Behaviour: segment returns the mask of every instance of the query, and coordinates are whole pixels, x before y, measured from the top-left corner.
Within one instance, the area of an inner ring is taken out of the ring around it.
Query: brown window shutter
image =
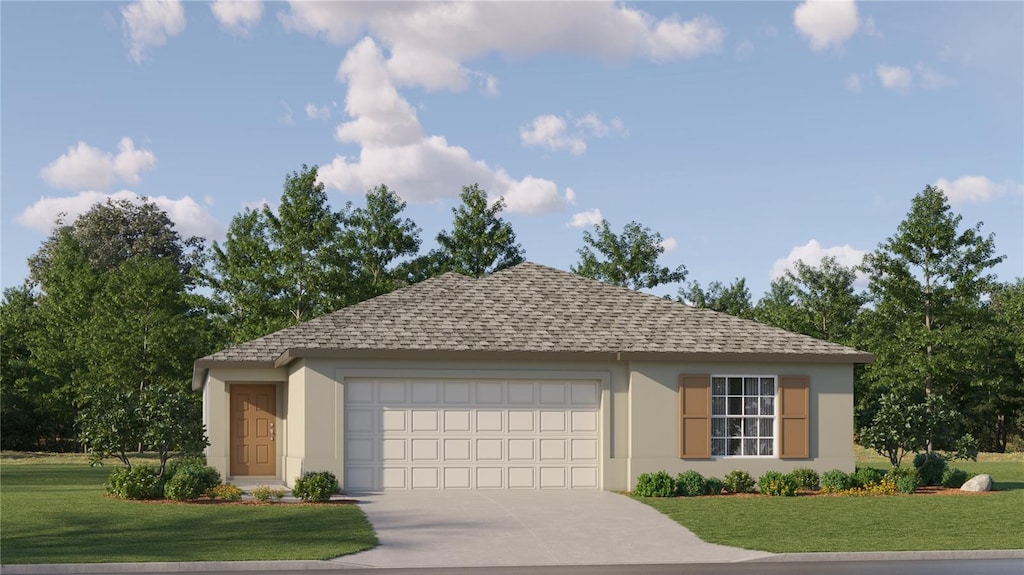
[[[779,459],[805,459],[810,457],[810,401],[809,376],[779,376],[779,428],[780,432],[779,447]]]
[[[711,452],[710,381],[710,375],[681,375],[679,386],[679,410],[680,414],[679,431],[679,440],[680,458],[689,459],[706,459],[711,457]]]

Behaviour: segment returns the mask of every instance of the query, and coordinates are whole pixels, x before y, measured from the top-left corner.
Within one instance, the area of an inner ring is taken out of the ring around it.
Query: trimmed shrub
[[[880,482],[892,483],[898,492],[906,494],[912,494],[922,484],[918,473],[915,469],[896,467],[888,471]]]
[[[306,502],[313,501],[321,502],[330,500],[331,496],[339,491],[339,485],[336,476],[332,473],[328,471],[321,471],[319,472],[307,472],[297,479],[292,492],[294,496]]]
[[[278,488],[279,489],[274,489],[270,490],[270,494],[272,498],[276,501],[280,501],[284,498],[286,494],[286,490]]]
[[[687,497],[705,495],[705,478],[698,472],[694,470],[690,470],[678,475],[675,482],[676,488],[676,494]]]
[[[796,482],[799,489],[812,490],[817,490],[820,486],[820,478],[818,472],[809,468],[800,468],[789,473]]]
[[[735,470],[728,473],[724,478],[725,489],[730,493],[751,493],[754,491],[755,483],[752,477],[746,471],[740,470]]]
[[[660,471],[652,473],[643,473],[638,476],[637,483],[632,494],[641,497],[673,497],[676,493],[676,483],[668,473],[664,471]]]
[[[827,493],[840,493],[849,490],[852,486],[851,476],[842,470],[834,469],[824,473],[820,479],[820,483],[821,491]]]
[[[791,475],[772,471],[768,471],[758,479],[758,486],[761,493],[773,496],[792,496],[796,494],[797,488],[797,483]]]
[[[705,479],[704,487],[705,487],[705,495],[720,495],[724,488],[724,482],[716,477],[710,477]]]
[[[219,484],[206,491],[207,497],[211,499],[221,499],[229,501],[240,501],[242,498],[242,490],[237,486],[229,484]]]
[[[164,474],[163,478],[165,482],[169,481],[181,467],[192,466],[205,466],[207,465],[205,456],[184,456],[182,457],[176,457],[168,460],[165,466]]]
[[[928,452],[926,453],[919,453],[915,455],[913,462],[914,469],[916,469],[922,485],[941,485],[943,476],[948,467],[948,460],[943,456],[934,452]]]
[[[257,501],[262,502],[266,502],[270,499],[271,495],[271,489],[265,485],[261,485],[253,489],[252,494],[253,498]]]
[[[885,474],[882,470],[870,467],[857,467],[855,473],[850,477],[851,481],[851,487],[869,487],[881,481]]]
[[[968,479],[968,472],[956,468],[948,468],[943,474],[941,484],[943,487],[952,488],[960,488]]]
[[[164,489],[164,497],[175,500],[195,500],[212,488],[216,487],[221,481],[220,473],[212,467],[195,463],[178,466],[173,475],[166,482]]]
[[[113,470],[108,477],[108,481],[105,486],[107,493],[123,499],[159,499],[163,497],[164,489],[163,479],[159,475],[159,468],[147,465],[137,465],[132,467],[120,467]]]

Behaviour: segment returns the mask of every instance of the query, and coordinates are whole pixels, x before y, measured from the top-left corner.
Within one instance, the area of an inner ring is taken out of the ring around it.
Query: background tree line
[[[189,388],[192,362],[198,357],[449,271],[479,277],[524,261],[525,253],[509,223],[501,217],[504,200],[491,202],[477,185],[463,187],[450,227],[436,235],[438,248],[421,254],[421,229],[403,213],[407,204],[383,184],[367,192],[363,205],[331,208],[314,166],[287,175],[278,207],[249,208],[233,217],[223,244],[179,236],[165,213],[149,202],[107,201],[69,223],[60,223],[29,262],[30,275],[23,286],[5,290],[0,315],[0,435],[4,449],[90,449],[123,457],[142,446],[162,452],[203,447],[205,440],[199,418],[200,400]],[[895,414],[924,410],[925,418],[913,441],[952,450],[964,436],[992,452],[1020,444],[1024,418],[1024,280],[1001,284],[988,270],[999,262],[992,235],[983,236],[980,223],[964,230],[941,191],[929,186],[914,198],[905,221],[856,268],[846,268],[829,257],[816,266],[799,261],[755,303],[743,277],[729,283],[687,284],[674,299],[875,353],[876,363],[858,367],[854,384],[859,440],[885,446],[894,439],[877,434]],[[584,232],[575,273],[636,290],[686,281],[687,269],[660,266],[662,235],[632,221],[617,234],[607,220]],[[856,289],[858,273],[868,276],[867,290]],[[945,416],[940,434],[933,422]]]

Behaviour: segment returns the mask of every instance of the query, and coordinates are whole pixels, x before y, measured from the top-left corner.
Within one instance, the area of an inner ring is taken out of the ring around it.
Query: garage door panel
[[[346,400],[345,413],[345,488],[350,490],[529,489],[594,489],[599,487],[599,384],[595,382],[547,380],[475,380],[385,379],[346,381]]]
[[[467,410],[446,410],[444,414],[444,432],[469,432],[471,429],[471,412]]]

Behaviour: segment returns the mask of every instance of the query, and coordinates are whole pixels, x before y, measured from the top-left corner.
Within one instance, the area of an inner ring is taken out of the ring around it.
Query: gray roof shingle
[[[328,350],[354,352],[535,352],[620,354],[638,357],[676,355],[741,358],[749,356],[861,363],[873,360],[868,353],[705,309],[701,309],[585,278],[565,271],[527,262],[479,279],[450,273],[386,294],[207,356],[196,362],[196,369],[227,363],[286,364],[289,356],[324,355]]]

